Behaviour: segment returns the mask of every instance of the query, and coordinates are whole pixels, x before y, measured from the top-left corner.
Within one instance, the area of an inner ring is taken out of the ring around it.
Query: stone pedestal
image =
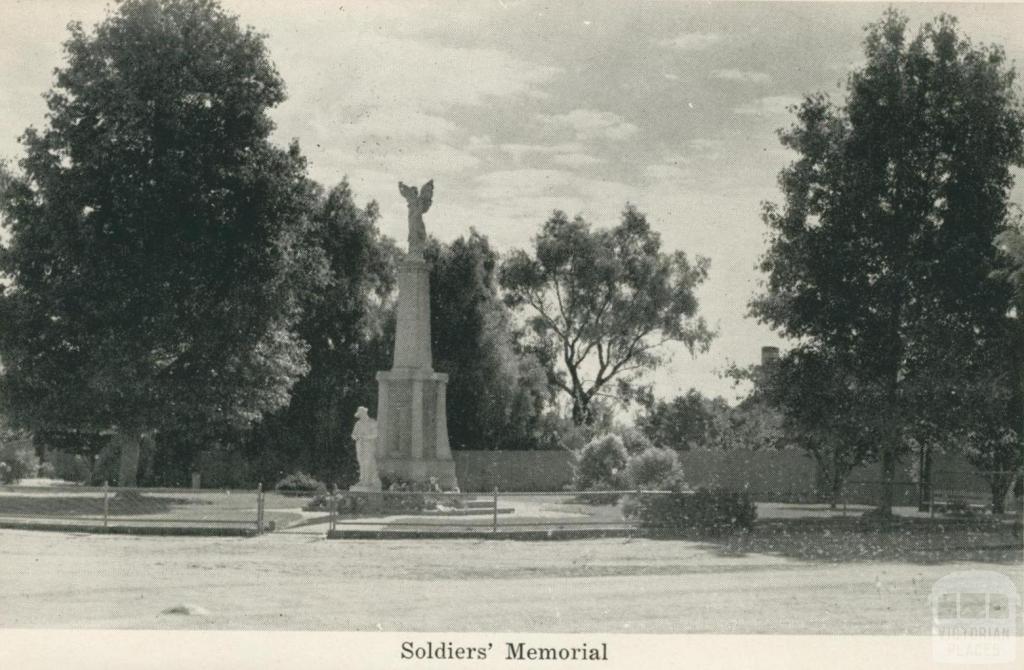
[[[454,463],[449,446],[446,415],[446,395],[447,375],[428,370],[409,368],[378,372],[378,466],[382,475],[396,476],[411,482],[426,482],[434,476],[442,488],[449,489],[457,486]]]
[[[432,365],[430,325],[429,269],[425,261],[416,254],[411,254],[400,263],[398,272],[399,296],[394,362],[391,370],[378,372],[377,445],[377,464],[382,477],[396,477],[415,483],[426,483],[433,477],[444,490],[457,487],[454,463],[449,446],[446,412],[446,389],[448,375],[434,372]]]

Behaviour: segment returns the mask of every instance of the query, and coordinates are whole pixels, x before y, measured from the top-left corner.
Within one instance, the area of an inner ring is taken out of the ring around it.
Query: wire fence
[[[564,534],[611,535],[630,534],[638,529],[637,521],[628,515],[622,504],[625,498],[635,495],[672,495],[670,491],[630,490],[587,492],[526,492],[500,491],[496,488],[490,493],[469,493],[390,491],[335,492],[321,499],[320,503],[327,514],[329,535],[358,537],[366,534],[395,533],[477,534],[542,535]]]
[[[919,479],[898,479],[890,483],[894,505],[902,507],[914,507],[932,517],[937,513],[965,513],[1019,512],[1022,499],[1020,473],[1015,471],[994,471],[932,470],[927,477]],[[851,479],[845,481],[835,500],[845,506],[876,505],[881,498],[885,483],[880,479]],[[996,490],[1003,489],[997,504],[992,483],[997,484]]]
[[[266,495],[260,486],[253,490],[210,490],[167,488],[60,486],[34,486],[8,485],[0,487],[0,526],[15,528],[24,527],[113,532],[219,534],[257,534],[274,529],[277,520],[266,516]]]
[[[494,535],[551,537],[560,535],[595,536],[631,535],[642,528],[626,501],[644,496],[670,495],[670,491],[644,490],[530,492],[500,491],[465,493],[430,491],[264,491],[262,484],[254,489],[213,490],[209,489],[0,485],[0,527],[135,533],[231,535],[256,535],[271,531],[296,532],[342,537],[409,534]],[[909,518],[938,520],[993,513],[991,481],[1009,482],[1001,516],[1021,517],[1021,493],[1014,472],[960,473],[934,471],[926,484],[905,479],[892,482],[896,515]],[[815,499],[787,501],[783,491],[747,491],[757,504],[757,518],[762,521],[860,516],[876,507],[883,485],[879,479],[850,479],[834,494],[823,492]]]

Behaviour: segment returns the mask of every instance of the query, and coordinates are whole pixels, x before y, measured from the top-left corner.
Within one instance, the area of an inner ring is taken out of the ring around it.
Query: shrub
[[[109,443],[98,452],[90,473],[90,483],[93,485],[102,485],[106,482],[117,482],[119,475],[119,451],[117,447]]]
[[[975,511],[971,506],[967,499],[963,497],[957,496],[950,499],[945,509],[947,515],[969,518],[976,516]]]
[[[670,449],[650,446],[641,453],[629,457],[626,464],[625,478],[630,488],[664,489],[677,490],[682,489],[682,470],[676,452]]]
[[[633,427],[622,429],[619,434],[622,440],[627,453],[631,456],[640,454],[655,446],[647,436],[639,429]]]
[[[421,493],[417,492],[397,494],[386,492],[377,493],[363,492],[340,492],[335,497],[337,513],[345,515],[382,515],[402,513],[412,513],[437,510],[443,508],[464,508],[465,504],[456,494],[434,493]],[[332,495],[318,493],[309,504],[304,507],[304,511],[329,511]]]
[[[253,488],[259,480],[254,471],[252,464],[243,453],[229,448],[213,447],[200,452],[194,464],[195,470],[201,474],[201,481],[203,486],[209,488]]]
[[[47,450],[47,461],[52,464],[56,478],[71,482],[84,483],[89,482],[91,469],[86,458],[81,455],[59,450]]]
[[[0,477],[3,483],[14,483],[21,479],[35,476],[38,470],[39,464],[32,441],[28,439],[15,439],[5,443],[0,443],[0,462],[5,463],[6,467],[0,469]]]
[[[553,450],[563,449],[574,452],[582,448],[593,436],[593,429],[585,425],[577,426],[568,418],[560,416],[556,413],[549,412],[542,415],[539,420],[540,444],[542,449]]]
[[[591,490],[597,487],[606,490],[620,488],[623,484],[623,473],[626,465],[627,453],[620,436],[608,434],[592,440],[574,454],[574,485],[577,490]]]
[[[720,488],[700,488],[696,492],[644,493],[630,496],[623,506],[624,515],[637,521],[641,527],[666,535],[715,535],[751,529],[756,518],[756,507],[747,491],[737,491]]]
[[[44,462],[39,467],[37,475],[38,477],[48,479],[57,479],[56,467],[50,462]]]
[[[276,483],[275,489],[279,492],[284,493],[312,493],[321,488],[325,489],[324,484],[312,476],[301,471],[286,476]]]
[[[329,508],[329,503],[331,494],[325,484],[321,484],[314,490],[312,500],[304,506],[302,510],[309,511],[314,511],[325,510]]]

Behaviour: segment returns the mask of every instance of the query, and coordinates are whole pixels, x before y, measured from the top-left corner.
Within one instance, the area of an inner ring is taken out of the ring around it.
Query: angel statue
[[[418,192],[417,187],[410,187],[399,181],[399,191],[408,203],[408,212],[409,230],[408,234],[409,254],[422,257],[422,253],[426,243],[426,233],[422,215],[428,211],[432,203],[433,181],[429,180]]]

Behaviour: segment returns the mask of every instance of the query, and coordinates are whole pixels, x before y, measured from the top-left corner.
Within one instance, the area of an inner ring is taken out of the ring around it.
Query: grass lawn
[[[212,525],[243,526],[256,524],[256,491],[232,491],[144,490],[139,493],[112,492],[107,499],[108,522],[115,525],[159,525],[206,526]],[[62,489],[30,488],[23,490],[10,487],[0,490],[0,520],[19,520],[23,519],[88,525],[103,521],[104,495],[101,489]],[[269,493],[265,495],[265,519],[283,526],[302,518],[299,508],[306,500]]]
[[[617,539],[538,542],[471,540],[324,541],[317,536],[277,533],[250,539],[130,537],[0,530],[0,592],[4,593],[0,627],[194,628],[453,631],[807,633],[927,634],[930,629],[928,595],[935,580],[955,570],[986,569],[1006,574],[1024,591],[1018,530],[986,523],[931,525],[912,523],[888,533],[865,531],[850,519],[765,522],[749,535],[700,540]],[[165,609],[181,604],[197,605],[210,613],[202,617],[161,614]]]

